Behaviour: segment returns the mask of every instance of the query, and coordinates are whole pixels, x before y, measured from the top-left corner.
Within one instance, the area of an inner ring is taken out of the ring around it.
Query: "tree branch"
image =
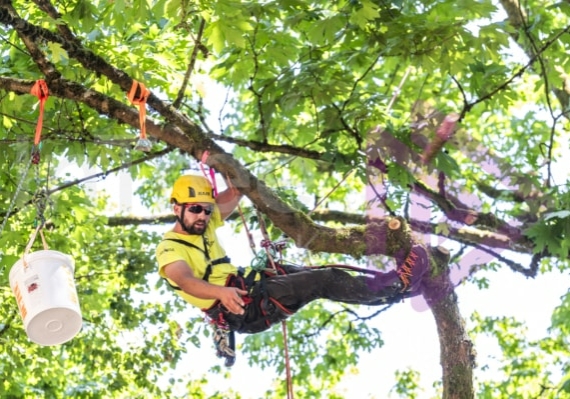
[[[235,138],[224,135],[210,134],[209,137],[216,140],[238,145],[245,147],[258,152],[271,152],[285,154],[308,159],[321,160],[325,154],[320,152],[297,147],[289,145],[275,145],[264,142]]]
[[[179,109],[183,98],[184,98],[184,93],[189,82],[190,77],[194,69],[198,53],[202,46],[203,46],[201,42],[205,26],[205,19],[201,18],[199,27],[198,34],[195,40],[195,44],[193,50],[191,54],[190,61],[188,67],[184,76],[183,82],[178,93],[177,97],[173,103],[173,108]]]

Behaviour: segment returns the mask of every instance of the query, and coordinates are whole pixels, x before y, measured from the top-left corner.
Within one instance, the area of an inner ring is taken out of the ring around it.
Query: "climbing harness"
[[[133,79],[132,85],[127,97],[131,103],[138,106],[139,108],[140,135],[133,149],[145,152],[149,152],[152,147],[152,143],[148,139],[146,133],[146,103],[149,96],[150,92],[145,86],[144,84]]]
[[[212,260],[209,255],[207,239],[202,235],[203,241],[203,248],[184,240],[172,238],[166,238],[165,241],[172,241],[189,247],[197,250],[201,252],[204,256],[206,260],[207,266],[206,270],[202,278],[204,281],[208,281],[209,277],[211,274],[213,266],[226,263],[231,263],[231,259],[227,256],[220,258]],[[172,288],[176,290],[180,290],[180,288],[171,284],[166,278],[165,280]]]

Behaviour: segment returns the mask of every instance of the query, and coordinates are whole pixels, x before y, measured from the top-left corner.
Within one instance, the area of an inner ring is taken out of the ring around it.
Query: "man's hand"
[[[201,279],[196,278],[187,263],[183,261],[177,261],[165,266],[164,271],[165,275],[177,285],[185,292],[198,298],[207,299],[218,299],[226,309],[232,313],[240,315],[244,314],[243,307],[245,304],[241,296],[247,295],[247,291],[239,289],[235,287],[227,287],[215,285]]]
[[[221,217],[225,220],[237,207],[242,195],[238,190],[229,183],[227,189],[219,193],[216,199],[216,203],[220,211]]]
[[[245,312],[243,308],[245,304],[242,298],[242,295],[247,295],[247,291],[234,287],[220,287],[219,293],[217,297],[225,308],[232,313],[236,314],[241,315]]]

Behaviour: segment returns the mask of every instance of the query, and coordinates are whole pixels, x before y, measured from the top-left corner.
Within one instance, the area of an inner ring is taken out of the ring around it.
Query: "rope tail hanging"
[[[284,342],[285,363],[286,369],[287,393],[287,399],[294,399],[292,380],[289,351],[288,346],[288,342],[287,325],[285,319],[281,323]],[[257,209],[259,224],[260,222],[260,230],[262,234],[264,241],[267,245],[263,245],[270,263],[273,269],[277,270],[271,251],[269,250],[271,241],[267,232],[266,226],[261,212]]]
[[[134,80],[131,89],[128,94],[128,100],[133,104],[139,107],[140,136],[134,148],[136,150],[147,152],[151,150],[152,145],[146,134],[146,103],[150,93],[143,83]]]

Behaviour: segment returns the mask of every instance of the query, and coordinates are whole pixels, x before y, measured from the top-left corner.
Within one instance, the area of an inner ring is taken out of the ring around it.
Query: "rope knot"
[[[139,108],[140,136],[135,148],[145,152],[150,151],[152,145],[151,144],[146,135],[146,103],[150,93],[143,83],[133,80],[132,86],[127,96],[128,100],[133,104],[138,106]]]
[[[146,102],[150,94],[150,90],[147,89],[143,83],[134,80],[130,91],[128,94],[128,98],[131,103],[135,105],[142,105],[146,104]]]
[[[44,80],[37,80],[31,90],[31,94],[37,96],[40,101],[45,100],[49,97],[49,92],[47,84]]]
[[[34,140],[34,149],[32,153],[32,163],[37,164],[39,163],[39,150],[38,146],[40,142],[41,138],[41,133],[43,125],[43,119],[45,103],[49,96],[49,92],[47,84],[44,80],[37,80],[31,89],[30,93],[38,98],[40,102],[40,107],[38,120],[37,122]]]

